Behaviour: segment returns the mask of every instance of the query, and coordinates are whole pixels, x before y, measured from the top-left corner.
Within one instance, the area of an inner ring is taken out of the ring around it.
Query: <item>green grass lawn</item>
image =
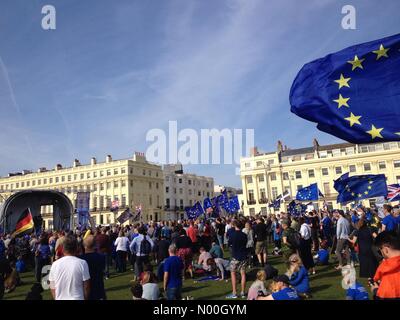
[[[345,299],[345,292],[341,286],[341,272],[334,269],[334,262],[327,266],[320,266],[316,268],[317,273],[310,276],[310,282],[312,299],[321,300],[341,300]],[[189,279],[184,281],[183,291],[182,296],[192,296],[195,300],[202,299],[209,300],[220,299],[224,299],[227,294],[231,293],[231,283],[220,281],[208,281],[196,283],[195,280]],[[130,282],[133,278],[133,271],[128,271],[122,274],[112,273],[110,279],[105,281],[106,292],[108,300],[131,300],[130,287]],[[27,293],[29,292],[34,280],[33,272],[21,273],[21,277],[23,284],[10,293],[4,296],[4,300],[24,300]],[[286,268],[282,258],[274,256],[269,258],[269,262],[282,273],[286,272]],[[254,268],[248,272],[248,278],[246,288],[247,290],[252,282],[258,269]],[[48,300],[52,298],[49,289],[43,293],[43,299]],[[367,289],[367,283],[366,279],[359,279],[359,280]],[[238,289],[240,292],[240,286],[238,283]],[[130,270],[130,264],[127,269]]]

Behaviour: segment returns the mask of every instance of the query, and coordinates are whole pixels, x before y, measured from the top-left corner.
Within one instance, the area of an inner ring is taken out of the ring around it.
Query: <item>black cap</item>
[[[290,285],[290,284],[288,276],[284,275],[279,275],[275,277],[274,276],[273,281],[278,282],[282,282],[288,285]]]

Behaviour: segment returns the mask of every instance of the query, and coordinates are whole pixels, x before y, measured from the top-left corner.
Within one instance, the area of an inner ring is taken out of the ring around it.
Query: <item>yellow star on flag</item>
[[[345,78],[342,73],[340,76],[340,79],[335,80],[333,81],[339,84],[339,89],[341,89],[343,87],[350,87],[348,83],[351,79],[352,78]]]
[[[359,119],[362,117],[360,116],[356,116],[352,113],[351,112],[350,117],[345,118],[345,120],[349,121],[351,128],[354,124],[358,124],[361,125],[361,122],[360,124]]]
[[[339,109],[343,106],[349,107],[348,103],[346,102],[351,98],[346,98],[342,97],[342,96],[340,93],[338,99],[334,100],[333,101],[337,103],[338,103],[338,107]]]
[[[362,194],[360,193],[359,192],[358,197],[362,197]]]
[[[377,137],[382,138],[383,138],[381,134],[379,133],[385,128],[376,128],[373,124],[371,130],[367,131],[366,132],[371,135],[371,138],[374,139]]]
[[[366,187],[370,190],[372,189],[372,186],[370,186]]]
[[[368,191],[366,191],[363,193],[367,195],[368,193]]]
[[[353,72],[356,68],[360,68],[363,69],[362,62],[366,59],[359,59],[357,55],[356,54],[354,60],[350,61],[346,61],[351,64],[352,64],[352,70]]]
[[[378,55],[377,56],[376,60],[378,60],[382,57],[384,57],[388,58],[387,52],[391,49],[389,48],[384,48],[384,47],[381,43],[379,50],[376,50],[372,52]]]
[[[353,196],[355,196],[355,193],[353,192],[350,194]]]

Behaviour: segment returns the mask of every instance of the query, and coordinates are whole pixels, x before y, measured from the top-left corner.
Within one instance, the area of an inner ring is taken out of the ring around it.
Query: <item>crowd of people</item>
[[[0,298],[22,283],[19,274],[31,269],[34,273],[36,282],[25,299],[41,299],[42,288],[40,284],[44,275],[49,284],[52,296],[55,300],[105,300],[107,296],[104,284],[113,272],[119,273],[132,272],[131,293],[133,300],[182,299],[182,288],[185,279],[230,281],[232,292],[225,298],[234,299],[239,297],[254,300],[290,300],[307,299],[312,296],[312,276],[317,273],[316,265],[330,265],[330,259],[337,262],[334,268],[343,275],[342,287],[346,290],[345,299],[400,299],[400,208],[384,205],[382,219],[376,210],[359,207],[348,212],[340,210],[311,210],[298,216],[283,213],[251,216],[239,215],[205,219],[151,222],[124,225],[100,226],[94,229],[63,231],[44,231],[39,234],[34,233],[16,237],[6,234],[0,236]],[[270,262],[270,256],[282,256],[287,272],[280,273]],[[256,279],[246,291],[249,272],[256,270]],[[357,276],[368,280],[370,291],[357,280],[356,266],[360,268]],[[41,274],[47,265],[51,265],[49,274]]]

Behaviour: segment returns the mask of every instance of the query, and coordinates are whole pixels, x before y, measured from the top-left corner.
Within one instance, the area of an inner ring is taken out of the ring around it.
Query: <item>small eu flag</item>
[[[210,208],[212,208],[212,204],[210,198],[208,197],[204,199],[203,204],[204,209],[206,210]]]
[[[314,183],[309,186],[298,190],[297,194],[296,195],[296,200],[303,201],[307,201],[318,200],[320,192],[319,192],[318,188],[317,183]]]
[[[349,177],[349,173],[347,173],[349,172],[345,173],[336,180],[334,180],[334,186],[335,190],[338,190],[336,191],[341,192],[341,189],[343,185],[341,182],[345,180]]]
[[[234,196],[229,199],[229,208],[228,212],[231,214],[238,212],[240,209],[240,205],[238,200],[238,196]]]
[[[336,184],[335,188],[338,192],[337,203],[347,203],[351,201],[357,201],[363,199],[372,198],[382,196],[386,197],[388,192],[386,181],[386,178],[384,174],[377,175],[362,175],[349,177],[346,179],[344,179]]]
[[[319,130],[353,143],[369,143],[377,141],[395,141],[400,140],[400,124],[398,120],[400,116],[400,34],[353,46],[306,64],[299,72],[292,85],[290,93],[291,111],[300,117],[316,123]]]

